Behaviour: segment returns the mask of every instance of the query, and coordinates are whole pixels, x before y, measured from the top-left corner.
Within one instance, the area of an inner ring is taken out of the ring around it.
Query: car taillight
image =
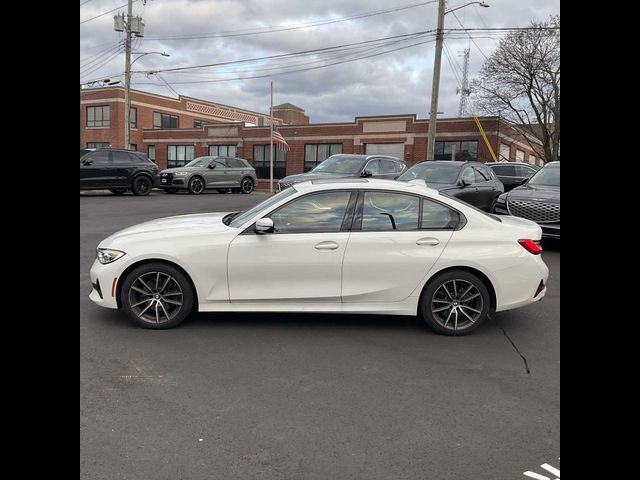
[[[537,255],[541,253],[542,252],[542,248],[539,241],[528,239],[519,239],[518,242],[521,245],[529,252],[532,254]]]

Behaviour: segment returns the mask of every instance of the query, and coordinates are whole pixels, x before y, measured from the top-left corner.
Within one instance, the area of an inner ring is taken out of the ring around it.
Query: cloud
[[[147,70],[216,63],[320,48],[433,29],[436,25],[437,3],[360,19],[309,28],[259,35],[181,40],[151,40],[155,38],[253,29],[272,26],[297,25],[416,4],[420,0],[372,0],[365,2],[354,0],[292,0],[285,3],[275,0],[150,0],[145,3],[139,0],[134,5],[134,13],[142,16],[146,24],[145,39],[134,40],[134,52],[167,51],[171,56],[148,55],[136,62],[133,70]],[[268,113],[269,103],[269,81],[274,80],[274,103],[290,102],[302,107],[313,122],[352,121],[355,116],[406,113],[417,113],[420,118],[426,118],[430,104],[434,42],[382,55],[320,69],[256,79],[237,80],[237,77],[273,74],[274,70],[264,70],[275,65],[266,62],[225,67],[224,72],[207,70],[198,72],[168,73],[161,75],[181,94]],[[545,20],[549,15],[559,13],[559,0],[533,0],[526,2],[511,0],[488,0],[491,8],[465,7],[446,17],[446,28],[460,28],[458,20],[467,28],[527,26],[532,20]],[[114,12],[80,26],[81,82],[121,74],[124,69],[124,54],[114,52],[123,35],[112,30]],[[459,100],[456,90],[463,60],[459,53],[468,46],[471,51],[469,69],[471,79],[479,70],[485,58],[468,39],[444,37],[451,59],[443,54],[441,74],[439,109],[447,117],[457,116]],[[170,89],[157,78],[134,74],[133,87],[174,97]],[[81,21],[121,5],[123,0],[97,0],[80,7]],[[293,68],[307,68],[320,65],[322,57],[285,60]],[[494,38],[479,38],[474,42],[488,57],[499,42]],[[184,84],[179,82],[236,77],[233,81]],[[447,2],[448,8],[454,8],[466,1]],[[335,62],[346,59],[344,52],[341,59],[332,54]]]

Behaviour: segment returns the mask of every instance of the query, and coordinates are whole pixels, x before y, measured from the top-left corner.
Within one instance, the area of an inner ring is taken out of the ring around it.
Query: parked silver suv
[[[256,172],[247,160],[233,157],[211,156],[197,157],[183,167],[165,169],[160,174],[160,187],[168,193],[174,193],[183,188],[191,194],[200,194],[206,189],[215,189],[222,193],[230,191],[248,194],[252,192],[257,182]]]

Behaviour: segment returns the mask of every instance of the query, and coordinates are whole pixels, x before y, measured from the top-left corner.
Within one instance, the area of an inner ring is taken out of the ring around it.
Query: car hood
[[[515,188],[507,194],[507,199],[510,201],[518,200],[529,201],[537,201],[551,203],[560,203],[560,188],[551,186],[540,186],[536,185],[532,186],[528,185],[523,185]]]
[[[280,180],[279,183],[288,183],[293,184],[308,181],[319,179],[344,178],[355,177],[355,174],[342,174],[320,173],[304,173],[302,174],[290,175]]]
[[[115,233],[101,242],[100,245],[109,248],[127,241],[138,239],[150,238],[157,239],[161,237],[164,239],[169,239],[173,237],[195,235],[199,233],[206,233],[208,234],[227,231],[232,228],[225,225],[222,221],[223,217],[231,212],[193,214],[161,218],[142,223],[126,228]]]
[[[186,172],[193,172],[201,170],[204,170],[204,167],[177,167],[175,168],[171,168],[165,169],[160,172],[160,174],[167,173]]]

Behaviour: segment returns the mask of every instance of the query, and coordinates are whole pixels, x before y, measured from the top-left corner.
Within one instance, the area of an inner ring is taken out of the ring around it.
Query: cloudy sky
[[[354,116],[415,113],[421,118],[427,118],[430,101],[435,43],[431,32],[420,36],[399,36],[436,29],[438,2],[425,0],[296,0],[157,0],[138,0],[133,3],[134,15],[141,15],[146,25],[144,38],[133,41],[134,52],[167,52],[170,56],[146,55],[133,65],[132,70],[140,72],[238,61],[357,43],[390,37],[397,38],[310,54],[223,65],[195,70],[182,70],[154,75],[135,73],[132,79],[133,88],[175,97],[176,93],[257,111],[269,112],[269,81],[274,81],[274,104],[290,102],[302,107],[313,123],[353,121]],[[127,10],[122,5],[126,0],[80,0],[80,83],[103,78],[121,79],[124,70],[123,35],[113,30],[113,15]],[[559,12],[559,0],[488,0],[489,9],[474,4],[445,15],[445,28],[486,28],[525,27],[533,20],[541,21]],[[463,50],[470,47],[469,75],[472,79],[499,42],[499,34],[473,33],[473,43],[462,33],[446,34],[442,63],[439,107],[440,117],[457,117],[460,98],[456,91],[462,76]],[[465,4],[468,0],[449,0],[446,8],[452,9]],[[114,12],[88,20],[110,10]]]

